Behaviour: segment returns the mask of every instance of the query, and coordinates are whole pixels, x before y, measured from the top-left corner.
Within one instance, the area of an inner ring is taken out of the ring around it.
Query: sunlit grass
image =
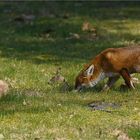
[[[96,2],[91,4],[87,3],[84,4],[66,3],[63,6],[55,1],[52,9],[50,8],[50,3],[41,4],[38,6],[33,2],[32,7],[29,2],[27,5],[26,1],[20,8],[16,2],[12,4],[0,2],[1,9],[0,18],[1,18],[0,29],[0,79],[7,81],[10,85],[10,90],[7,96],[0,98],[0,133],[7,139],[30,139],[39,138],[43,140],[47,139],[64,140],[75,140],[80,139],[84,140],[101,139],[116,139],[115,130],[119,130],[127,134],[135,139],[139,139],[140,119],[140,97],[139,92],[140,86],[137,86],[137,89],[133,91],[122,91],[119,87],[123,81],[121,78],[109,92],[98,92],[106,80],[100,83],[93,89],[88,89],[81,93],[74,93],[73,91],[63,92],[60,90],[62,85],[56,84],[52,85],[48,84],[49,81],[59,67],[61,67],[61,74],[63,75],[70,85],[73,90],[75,77],[78,73],[88,61],[103,50],[110,47],[121,47],[133,44],[140,44],[140,34],[139,29],[140,25],[139,20],[139,8],[135,5],[128,5],[128,8],[123,8],[118,6],[113,9],[111,8],[100,7]],[[86,21],[90,22],[97,30],[98,39],[93,40],[91,41],[84,38],[66,40],[70,32],[81,35],[85,34],[82,30],[82,24]],[[97,101],[115,103],[119,105],[119,108],[114,109],[111,113],[91,110],[87,105],[93,101]],[[15,22],[14,18],[27,11],[37,16],[36,17],[32,24]],[[44,9],[47,11],[47,7],[50,11],[54,9],[52,17],[43,16],[41,10]],[[41,34],[45,33],[43,32],[51,28],[53,30],[48,38]],[[66,11],[69,15],[68,19],[62,18]],[[11,9],[11,12],[6,12]],[[136,76],[139,77],[138,73]]]

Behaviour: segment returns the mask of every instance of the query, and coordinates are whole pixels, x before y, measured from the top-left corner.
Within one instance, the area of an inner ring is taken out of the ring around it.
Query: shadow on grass
[[[107,48],[114,47],[121,47],[125,45],[115,45],[115,42],[124,40],[129,42],[133,40],[133,41],[137,42],[139,41],[139,37],[138,36],[125,33],[120,34],[122,35],[114,34],[110,34],[108,37],[110,38],[102,38],[102,37],[97,40],[92,41],[82,40],[81,39],[77,40],[73,39],[74,40],[56,39],[54,40],[56,41],[50,41],[44,40],[40,41],[40,39],[35,37],[35,40],[33,39],[26,41],[26,36],[24,41],[24,37],[20,40],[16,41],[14,40],[8,41],[5,45],[5,43],[0,46],[1,54],[2,57],[5,57],[18,60],[23,60],[30,61],[36,64],[49,63],[59,63],[67,61],[75,62],[87,60],[92,58],[103,50]]]
[[[115,4],[111,2],[64,2],[63,4],[56,2],[40,2],[40,5],[36,2],[30,2],[28,3],[24,2],[20,9],[18,1],[12,4],[10,3],[3,3],[3,9],[11,9],[14,14],[17,15],[20,13],[32,13],[36,15],[37,19],[32,24],[28,24],[22,23],[18,24],[13,21],[9,21],[7,24],[1,23],[1,40],[0,46],[1,56],[12,59],[21,60],[25,60],[30,61],[36,64],[49,63],[60,63],[68,61],[74,62],[83,61],[89,59],[93,57],[97,54],[104,49],[111,47],[120,47],[115,45],[117,41],[118,41],[123,39],[127,41],[135,40],[135,42],[139,42],[139,37],[130,33],[120,33],[122,34],[109,33],[107,29],[102,29],[102,27],[98,27],[98,23],[95,22],[95,25],[100,29],[97,33],[99,37],[99,39],[91,41],[82,38],[76,39],[66,40],[70,32],[77,33],[80,35],[82,35],[81,27],[84,20],[89,19],[95,17],[95,21],[99,20],[100,22],[104,22],[104,20],[118,20],[118,22],[114,22],[114,28],[118,30],[127,29],[120,21],[123,19],[139,19],[139,11],[138,7],[137,2],[115,2]],[[39,35],[49,30],[50,29],[54,30],[49,33],[50,38],[46,38]],[[55,16],[52,18],[47,18],[48,15],[42,16],[41,7],[47,15],[51,13]],[[69,13],[68,19],[64,19],[63,16],[65,13]],[[4,13],[1,17],[8,15]]]
[[[114,2],[108,1],[110,2],[104,1],[98,1],[88,2],[84,1],[66,2],[59,2],[55,1],[51,2],[46,1],[40,2],[27,2],[24,1],[20,2],[2,2],[1,5],[1,13],[4,11],[8,13],[8,11],[20,14],[25,13],[32,13],[40,16],[41,15],[47,16],[54,15],[58,18],[61,17],[66,14],[74,16],[77,15],[81,16],[85,16],[94,17],[100,19],[123,19],[125,18],[138,19],[140,18],[139,11],[139,7],[140,3],[137,1],[112,1]],[[110,10],[112,10],[115,12],[110,12]],[[23,6],[18,6],[21,5]]]
[[[46,112],[51,112],[51,107],[45,106],[39,104],[35,104],[32,100],[28,99],[28,97],[23,94],[19,95],[18,93],[14,94],[3,96],[0,100],[0,116],[14,115],[16,113],[31,113],[36,114]],[[38,102],[42,101],[42,98],[34,97],[34,98],[32,97],[33,101],[34,100],[38,100]]]

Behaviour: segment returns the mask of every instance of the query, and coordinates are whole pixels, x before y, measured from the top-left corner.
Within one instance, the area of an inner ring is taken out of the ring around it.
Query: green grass
[[[140,132],[139,128],[130,128],[128,132],[131,137],[133,137],[133,138],[138,140],[140,137]]]
[[[5,80],[11,85],[10,90],[8,95],[0,99],[0,134],[3,134],[6,140],[16,139],[19,140],[27,139],[32,140],[39,137],[42,140],[93,140],[113,140],[118,139],[114,131],[119,130],[125,133],[130,137],[136,140],[140,139],[140,93],[139,95],[140,86],[137,86],[137,89],[133,91],[122,91],[118,88],[123,81],[121,78],[109,92],[98,92],[105,82],[104,80],[93,89],[88,89],[81,93],[75,93],[71,91],[63,93],[61,90],[61,84],[48,85],[48,81],[55,73],[58,67],[62,68],[62,74],[67,80],[73,89],[75,77],[82,68],[84,64],[104,49],[111,47],[121,47],[133,44],[140,44],[140,14],[139,3],[133,2],[113,2],[109,3],[97,2],[15,2],[0,2],[0,79]],[[90,22],[97,30],[98,39],[91,41],[82,38],[67,40],[70,32],[82,35],[87,35],[81,30],[82,24],[86,21]],[[113,110],[113,112],[109,113],[101,111],[94,111],[89,108],[88,104],[93,101],[102,101],[120,104],[120,107]],[[28,13],[35,15],[36,17],[32,24],[28,23],[16,23],[13,18]],[[54,30],[50,34],[49,38],[42,36],[43,32],[50,29]],[[66,12],[69,16],[67,19],[63,18]],[[32,95],[34,92],[35,96]]]

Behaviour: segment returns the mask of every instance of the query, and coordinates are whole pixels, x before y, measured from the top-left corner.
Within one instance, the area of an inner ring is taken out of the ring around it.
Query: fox
[[[102,89],[102,91],[106,91],[110,89],[116,82],[121,76],[123,78],[126,85],[129,89],[135,89],[135,80],[137,80],[137,78],[133,78],[132,75],[134,73],[140,73],[140,46],[138,45],[136,46],[132,46],[116,48],[109,48],[104,50],[93,58],[80,72],[76,77],[75,82],[75,89],[76,91],[80,91],[84,87],[93,87],[102,80],[106,78],[108,78],[108,80],[107,82]]]

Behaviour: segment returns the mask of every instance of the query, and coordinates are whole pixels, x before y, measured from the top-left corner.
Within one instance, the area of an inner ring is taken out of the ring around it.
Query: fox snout
[[[83,87],[82,88],[82,84],[79,82],[78,78],[76,78],[74,90],[75,88],[75,91],[81,91]]]
[[[83,87],[82,86],[78,86],[76,87],[75,88],[75,92],[77,92],[81,91]]]

